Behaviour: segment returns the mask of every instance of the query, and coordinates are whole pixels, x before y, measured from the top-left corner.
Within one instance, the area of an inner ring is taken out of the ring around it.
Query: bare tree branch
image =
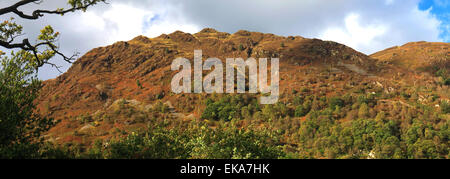
[[[21,6],[28,4],[32,2],[35,2],[40,0],[22,0],[18,2],[13,5],[11,5],[11,6],[0,9],[0,15],[2,15],[13,12],[15,10]]]
[[[0,9],[0,15],[3,15],[9,13],[13,13],[25,19],[35,20],[41,17],[45,14],[56,14],[63,15],[67,13],[72,12],[79,10],[84,10],[89,7],[98,3],[98,2],[102,2],[106,3],[105,0],[97,0],[99,1],[94,0],[88,3],[81,6],[75,6],[69,9],[63,10],[37,10],[33,11],[31,15],[28,15],[17,9],[21,6],[34,2],[34,3],[41,2],[41,0],[23,0],[11,6],[4,8]]]
[[[37,67],[41,67],[42,65],[47,64],[57,68],[59,72],[60,71],[58,66],[52,63],[48,62],[49,59],[41,59],[40,56],[44,56],[49,54],[48,52],[56,54],[62,57],[65,62],[72,63],[79,53],[75,53],[69,57],[60,52],[58,47],[54,45],[55,39],[40,39],[45,41],[32,45],[27,38],[23,39],[21,43],[13,43],[16,38],[22,35],[21,30],[22,27],[17,25],[14,22],[13,26],[21,28],[18,31],[16,28],[16,34],[8,32],[12,34],[6,34],[4,39],[0,40],[0,46],[9,49],[21,49],[32,53],[36,59],[37,63]],[[35,10],[30,14],[26,14],[18,9],[20,7],[31,3],[38,4],[42,3],[44,0],[19,0],[18,2],[10,6],[4,8],[0,8],[0,16],[10,13],[15,14],[24,19],[34,20],[38,19],[46,14],[56,14],[63,15],[67,13],[76,11],[80,10],[84,11],[89,7],[101,2],[107,3],[104,0],[77,1],[69,2],[72,7],[68,9],[45,10],[39,9]],[[46,47],[46,49],[50,51],[45,51],[47,54],[43,54],[42,52],[39,52],[39,47]]]

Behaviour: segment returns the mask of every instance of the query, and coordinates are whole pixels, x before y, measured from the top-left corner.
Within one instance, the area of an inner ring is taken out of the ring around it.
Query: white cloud
[[[338,23],[338,25],[326,27],[318,34],[318,37],[325,40],[330,40],[342,43],[366,54],[371,54],[386,48],[397,45],[401,45],[408,42],[425,40],[426,41],[443,41],[443,39],[439,38],[440,30],[439,32],[440,21],[430,13],[430,9],[425,11],[421,11],[416,8],[412,8],[399,14],[391,14],[391,16],[381,17],[373,16],[367,14],[363,17],[359,14],[351,13],[343,18],[342,23]]]
[[[144,30],[143,35],[150,37],[155,37],[160,35],[164,33],[168,34],[178,30],[189,33],[195,33],[202,29],[194,23],[190,23],[185,19],[183,13],[178,6],[166,5],[165,8],[160,8],[156,15],[150,18],[146,19],[145,24],[143,28]]]
[[[369,54],[393,46],[413,41],[443,41],[439,36],[443,28],[439,28],[441,22],[429,11],[420,11],[417,6],[420,0],[364,0],[306,0],[302,1],[294,0],[218,0],[214,1],[206,0],[187,1],[183,0],[112,0],[107,4],[100,4],[90,9],[85,13],[77,12],[63,16],[47,15],[41,20],[35,21],[17,19],[24,25],[25,32],[30,39],[34,39],[38,31],[48,23],[61,33],[60,45],[63,52],[69,54],[75,51],[84,53],[93,48],[110,44],[117,41],[129,40],[138,35],[145,35],[151,37],[157,36],[163,33],[167,34],[177,30],[194,33],[204,27],[211,27],[221,31],[233,33],[240,29],[285,35],[298,35],[310,38],[320,38],[337,41],[364,53]],[[66,1],[54,0],[49,0],[39,5],[23,7],[27,12],[34,7],[38,6],[50,9],[63,6]],[[39,75],[43,79],[55,77],[60,74],[50,68],[43,68]],[[65,70],[70,66],[66,63],[59,63],[60,59],[55,59],[55,63],[63,65]],[[444,5],[449,1],[437,0]],[[5,6],[6,2],[1,1],[0,6]]]
[[[367,25],[363,27],[360,22],[360,16],[357,14],[351,13],[345,17],[344,24],[340,27],[330,27],[324,30],[319,36],[320,39],[326,40],[330,40],[345,44],[351,47],[353,47],[363,51],[369,51],[374,45],[378,45],[379,43],[375,41],[377,37],[384,35],[387,31],[388,28],[383,24],[376,23]]]
[[[119,41],[124,41],[129,40],[139,35],[145,35],[151,37],[158,36],[163,33],[169,33],[178,30],[194,33],[200,29],[195,25],[187,23],[184,19],[180,18],[179,14],[175,14],[176,10],[170,11],[166,9],[155,10],[136,7],[128,4],[118,4],[111,4],[110,8],[103,12],[97,13],[88,13],[82,14],[82,21],[84,25],[82,28],[87,29],[93,28],[102,31],[104,36],[108,37],[106,43],[110,44]]]
[[[120,40],[128,40],[134,37],[143,33],[142,31],[143,27],[143,23],[146,19],[145,18],[150,16],[154,16],[154,12],[148,11],[134,7],[123,4],[111,4],[111,8],[106,11],[102,14],[101,13],[101,18],[103,18],[105,22],[114,25],[109,32],[108,37],[109,35],[109,42],[112,42]]]
[[[104,19],[89,11],[84,13],[79,16],[80,20],[78,22],[80,23],[76,26],[74,26],[73,30],[77,32],[83,32],[87,30],[88,29],[94,30],[95,31],[104,30],[106,25]]]
[[[207,0],[198,0],[193,3],[188,3],[184,9],[188,18],[195,20],[199,26],[211,26],[223,31],[234,32],[240,29],[246,29],[256,31],[273,33],[281,35],[299,35],[310,38],[323,38],[340,42],[366,54],[370,54],[389,47],[413,41],[443,41],[439,36],[439,27],[440,21],[428,11],[419,11],[418,6],[419,0],[405,0],[401,1],[391,0],[367,0],[363,1],[357,0],[325,0],[303,1],[286,0],[282,1],[264,0],[233,0],[221,1],[213,3]],[[180,2],[174,0],[170,2]]]

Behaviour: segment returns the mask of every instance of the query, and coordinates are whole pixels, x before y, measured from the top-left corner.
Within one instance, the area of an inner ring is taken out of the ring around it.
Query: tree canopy
[[[50,26],[45,26],[37,37],[35,44],[30,43],[29,39],[23,36],[23,26],[17,23],[13,17],[0,23],[0,46],[12,50],[11,56],[5,56],[4,52],[0,51],[0,148],[0,158],[40,158],[39,150],[43,143],[41,135],[55,125],[55,120],[41,117],[37,112],[35,101],[39,93],[41,87],[41,83],[37,76],[37,70],[45,64],[49,64],[55,67],[59,70],[57,65],[48,61],[53,57],[57,55],[62,57],[64,61],[71,63],[77,55],[67,56],[60,52],[57,44],[59,33]],[[11,6],[0,8],[0,17],[11,15],[16,15],[23,19],[34,20],[41,18],[46,14],[56,14],[63,15],[70,12],[79,11],[85,11],[87,8],[105,0],[69,0],[70,9],[59,8],[54,10],[36,9],[30,15],[18,9],[31,3],[40,5],[44,0],[19,0]]]

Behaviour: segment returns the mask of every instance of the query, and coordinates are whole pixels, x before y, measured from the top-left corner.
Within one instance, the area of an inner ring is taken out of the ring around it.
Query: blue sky
[[[418,6],[420,10],[430,10],[431,14],[435,15],[437,19],[441,20],[440,30],[441,30],[440,34],[440,38],[441,38],[446,42],[450,42],[450,1],[448,0],[422,0],[419,4]]]

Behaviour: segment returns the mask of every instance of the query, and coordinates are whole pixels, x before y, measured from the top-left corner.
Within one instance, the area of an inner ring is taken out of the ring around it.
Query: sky
[[[316,38],[335,41],[346,45],[366,54],[371,54],[389,47],[400,45],[413,41],[450,42],[450,6],[450,1],[446,0],[303,0],[174,0],[109,0],[107,4],[100,4],[91,8],[86,12],[77,12],[63,16],[55,15],[47,15],[39,20],[23,20],[11,14],[0,16],[1,21],[14,17],[24,26],[25,37],[34,38],[45,25],[52,25],[56,31],[60,32],[59,44],[62,52],[69,55],[77,51],[82,55],[93,48],[109,45],[118,41],[127,41],[139,35],[154,37],[164,33],[168,34],[177,30],[194,34],[207,26],[224,32],[233,33],[242,29],[286,36],[293,35],[298,35],[309,38]],[[40,5],[26,5],[20,9],[28,13],[35,8],[46,9],[54,9],[67,6],[64,0],[44,0]],[[49,66],[43,66],[39,72],[39,78],[45,80],[61,75],[57,70]],[[51,61],[62,66],[63,72],[71,66],[57,57]],[[16,1],[1,1],[0,7],[4,7]]]

